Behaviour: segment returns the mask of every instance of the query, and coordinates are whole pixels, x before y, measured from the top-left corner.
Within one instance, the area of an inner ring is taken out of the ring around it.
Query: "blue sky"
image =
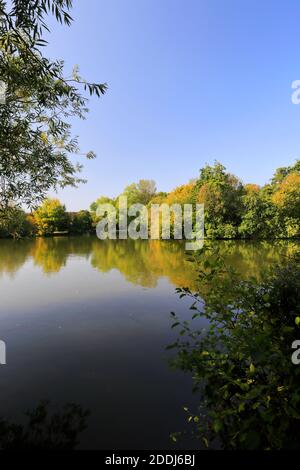
[[[75,0],[72,15],[75,20],[71,28],[60,27],[51,21],[51,35],[47,53],[49,57],[65,59],[68,73],[76,63],[80,66],[81,75],[92,81],[107,82],[109,86],[107,94],[99,100],[92,98],[90,102],[90,112],[86,121],[76,121],[73,128],[75,134],[79,134],[82,151],[94,149],[98,156],[96,160],[86,162],[83,175],[89,182],[78,189],[65,189],[57,194],[70,211],[85,208],[100,195],[116,196],[128,184],[143,178],[156,180],[159,190],[168,191],[196,176],[203,165],[218,160],[245,182],[266,183],[277,167],[291,164],[300,155],[300,107],[291,103],[291,83],[300,78],[300,0],[84,0]]]

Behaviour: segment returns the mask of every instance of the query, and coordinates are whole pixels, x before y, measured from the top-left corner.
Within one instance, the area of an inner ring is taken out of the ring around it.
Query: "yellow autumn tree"
[[[68,229],[68,223],[69,219],[66,210],[65,206],[57,199],[46,199],[43,203],[34,213],[34,219],[37,229],[39,235],[45,235],[50,234],[56,231],[62,231]]]
[[[300,173],[292,172],[285,177],[278,185],[277,188],[272,197],[272,201],[275,206],[278,209],[281,221],[281,225],[285,227],[285,235],[289,237],[299,237],[300,233]]]
[[[289,173],[279,185],[272,197],[272,202],[282,211],[285,216],[300,219],[300,173]]]
[[[192,183],[185,184],[177,187],[172,191],[169,193],[166,199],[166,203],[170,205],[175,204],[185,204],[192,203],[193,194],[193,190],[195,185],[195,183],[191,182]]]
[[[246,193],[246,195],[256,194],[259,193],[260,189],[260,187],[259,185],[250,183],[251,184],[246,184],[244,187],[244,189]]]

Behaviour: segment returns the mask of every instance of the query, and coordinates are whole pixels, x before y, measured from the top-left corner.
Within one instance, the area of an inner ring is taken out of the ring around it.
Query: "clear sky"
[[[143,178],[156,180],[159,190],[168,191],[196,176],[203,165],[218,160],[245,182],[266,183],[277,166],[291,165],[300,154],[300,107],[291,103],[291,83],[300,78],[300,0],[79,0],[75,0],[72,15],[75,20],[71,28],[61,27],[51,21],[51,35],[47,53],[50,57],[65,59],[67,73],[75,63],[80,66],[81,75],[91,81],[107,82],[109,86],[107,94],[99,100],[94,97],[90,102],[90,112],[86,121],[76,121],[73,132],[79,135],[82,151],[94,149],[98,156],[97,160],[86,161],[83,175],[89,182],[78,189],[65,189],[58,194],[69,210],[85,209],[100,195],[116,196],[128,184]]]

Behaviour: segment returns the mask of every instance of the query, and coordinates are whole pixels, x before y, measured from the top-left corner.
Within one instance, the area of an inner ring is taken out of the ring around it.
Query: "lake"
[[[101,241],[92,236],[81,237],[41,238],[34,240],[0,240],[0,339],[7,343],[7,364],[0,367],[1,398],[0,405],[0,416],[22,423],[25,410],[36,407],[41,400],[49,399],[54,410],[69,402],[75,402],[90,410],[91,414],[80,444],[80,448],[117,449],[163,449],[174,448],[169,438],[170,433],[186,429],[185,405],[195,406],[197,399],[192,393],[191,377],[171,368],[169,362],[171,354],[164,348],[176,339],[176,332],[171,329],[170,311],[174,311],[182,317],[190,317],[188,300],[178,300],[174,288],[181,286],[195,287],[197,275],[196,266],[187,259],[183,242],[137,241]],[[260,276],[263,270],[294,250],[294,243],[279,242],[217,242],[230,264],[245,276],[251,275]],[[194,448],[195,442],[183,440],[176,448]]]

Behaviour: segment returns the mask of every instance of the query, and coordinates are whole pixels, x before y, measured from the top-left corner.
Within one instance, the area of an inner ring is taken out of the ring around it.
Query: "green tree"
[[[121,196],[127,196],[128,206],[134,204],[139,203],[147,205],[150,201],[156,194],[156,185],[155,181],[151,180],[142,179],[137,183],[133,183],[127,186]]]
[[[80,234],[89,233],[92,229],[92,217],[89,211],[83,210],[79,211],[70,215],[70,229],[72,233]]]
[[[205,232],[208,237],[217,238],[232,238],[236,237],[237,228],[241,220],[242,208],[242,196],[244,193],[243,185],[235,176],[227,172],[224,166],[217,161],[213,166],[207,165],[200,170],[200,175],[194,187],[194,201],[197,203],[203,203],[205,211]]]
[[[280,236],[280,226],[278,223],[278,213],[272,201],[268,192],[261,189],[258,185],[249,184],[245,186],[245,193],[242,199],[243,209],[241,223],[238,229],[239,235],[243,238],[270,238]]]
[[[285,167],[281,167],[276,170],[274,175],[271,181],[272,186],[275,186],[280,183],[291,173],[296,173],[300,174],[300,160],[297,160],[294,165]]]
[[[37,229],[39,235],[44,235],[51,234],[57,231],[66,231],[69,227],[69,217],[67,213],[64,205],[62,205],[58,199],[46,199],[43,203],[34,213],[34,218]]]
[[[99,217],[97,214],[97,209],[100,205],[105,204],[109,204],[115,207],[116,203],[116,201],[115,200],[105,196],[102,196],[97,199],[97,200],[92,203],[91,203],[90,207],[92,222],[93,227],[95,227],[97,223],[101,220],[102,217]]]
[[[82,181],[77,175],[82,166],[71,160],[72,156],[80,154],[77,139],[71,136],[70,118],[76,117],[83,118],[87,112],[85,91],[99,96],[106,92],[106,85],[88,83],[79,76],[78,69],[74,69],[72,76],[68,77],[64,75],[64,62],[60,60],[52,61],[43,54],[43,48],[46,44],[44,34],[48,29],[46,18],[48,14],[53,14],[59,22],[69,26],[73,20],[69,13],[72,6],[72,0],[13,0],[9,2],[0,0],[0,47],[0,80],[7,84],[5,105],[0,105],[0,207],[3,211],[11,202],[24,203],[30,207],[34,206],[44,198],[49,189],[69,185],[75,186]],[[94,152],[89,152],[85,155],[89,158],[94,158]]]
[[[95,214],[96,214],[98,206],[102,204],[110,204],[115,205],[115,203],[114,199],[104,196],[102,196],[100,197],[90,205],[90,211]]]
[[[8,237],[17,238],[28,236],[32,236],[35,232],[35,227],[32,218],[19,208],[11,206],[4,213],[0,215],[0,237],[4,238]]]

